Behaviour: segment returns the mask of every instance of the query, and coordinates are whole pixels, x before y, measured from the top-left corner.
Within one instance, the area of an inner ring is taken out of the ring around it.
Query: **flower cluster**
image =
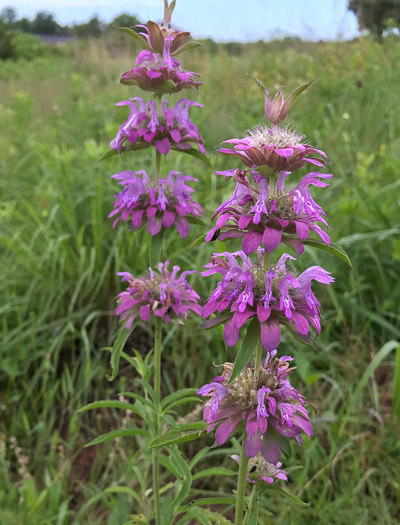
[[[218,207],[213,216],[217,218],[216,224],[206,236],[206,243],[219,237],[221,241],[230,238],[242,238],[242,249],[248,255],[254,252],[262,243],[266,252],[273,252],[281,242],[293,248],[300,254],[304,251],[303,241],[307,239],[311,231],[315,232],[325,244],[329,245],[330,239],[328,235],[316,222],[321,222],[328,227],[323,210],[313,199],[309,189],[310,185],[324,188],[329,185],[318,179],[329,179],[333,175],[314,172],[305,175],[293,189],[285,190],[285,183],[290,172],[285,171],[281,172],[274,188],[256,171],[252,172],[254,184],[250,183],[247,172],[239,169],[216,173],[223,175],[227,178],[234,177],[237,184],[232,196]]]
[[[191,121],[189,117],[189,108],[193,106],[200,107],[204,106],[187,99],[182,99],[172,108],[168,108],[168,101],[163,99],[161,108],[157,108],[155,101],[151,100],[145,103],[139,96],[115,105],[119,106],[127,105],[130,109],[130,114],[128,119],[120,128],[115,138],[110,143],[112,149],[116,149],[120,154],[123,146],[127,149],[132,150],[143,149],[153,146],[162,154],[167,155],[172,147],[181,150],[190,148],[192,143],[196,144],[201,152],[204,153],[203,139],[197,128]]]
[[[310,324],[318,333],[320,332],[319,303],[311,288],[311,280],[326,284],[332,283],[333,279],[327,271],[318,266],[310,267],[297,277],[286,269],[287,259],[295,260],[292,256],[284,253],[275,264],[267,268],[263,267],[263,250],[258,248],[259,263],[253,262],[242,250],[234,253],[224,252],[214,255],[202,275],[207,276],[219,273],[222,279],[202,309],[201,315],[204,319],[216,312],[220,315],[210,320],[212,325],[224,322],[224,339],[228,346],[234,345],[238,339],[240,329],[251,316],[259,319],[262,344],[268,352],[277,349],[281,339],[280,324],[285,325],[298,337],[307,342],[311,340]],[[238,259],[242,262],[241,266]]]
[[[163,318],[166,324],[171,321],[180,322],[180,317],[185,318],[190,311],[200,314],[199,296],[189,285],[186,280],[186,276],[197,272],[193,271],[184,271],[178,278],[179,266],[174,266],[172,272],[168,270],[169,260],[164,263],[159,263],[158,271],[154,272],[150,267],[148,276],[136,278],[127,272],[118,273],[122,278],[122,282],[128,281],[129,285],[127,289],[118,295],[119,306],[115,310],[116,315],[121,315],[121,320],[127,320],[126,329],[130,330],[135,319],[139,316],[141,320],[147,322],[151,313],[155,316]]]
[[[196,217],[202,213],[202,208],[192,198],[190,194],[194,190],[187,185],[187,181],[197,181],[197,179],[174,171],[170,172],[166,179],[151,180],[145,170],[137,172],[125,171],[112,176],[125,188],[120,194],[115,196],[114,211],[110,213],[109,217],[119,215],[114,224],[114,228],[119,220],[126,221],[130,218],[132,224],[131,229],[136,231],[146,224],[148,232],[152,235],[158,234],[162,227],[169,228],[174,224],[183,239],[188,235],[190,227],[185,215]]]
[[[265,461],[275,464],[281,459],[281,448],[286,447],[287,438],[293,437],[301,444],[300,434],[303,430],[310,437],[313,431],[305,405],[308,401],[291,386],[288,377],[292,370],[288,365],[292,358],[287,356],[278,359],[275,352],[271,352],[259,370],[255,370],[253,366],[248,366],[233,381],[229,383],[233,365],[225,362],[223,375],[215,378],[213,382],[201,387],[197,393],[210,398],[205,405],[203,417],[207,423],[209,432],[216,427],[215,437],[218,444],[223,444],[239,425],[244,428],[246,435],[245,446],[245,453],[248,458],[255,458],[260,452]]]

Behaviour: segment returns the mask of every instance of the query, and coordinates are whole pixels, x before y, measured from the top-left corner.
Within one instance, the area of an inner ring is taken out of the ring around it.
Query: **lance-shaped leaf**
[[[241,373],[249,362],[253,355],[255,355],[257,341],[260,336],[260,328],[259,321],[256,316],[251,322],[248,327],[246,335],[241,347],[235,360],[234,366],[232,372],[229,382],[230,383]]]
[[[142,47],[148,50],[152,50],[151,49],[148,45],[146,40],[140,36],[137,32],[132,29],[127,27],[122,27],[124,28],[119,28],[121,29],[132,37],[137,41],[138,41],[141,46]]]

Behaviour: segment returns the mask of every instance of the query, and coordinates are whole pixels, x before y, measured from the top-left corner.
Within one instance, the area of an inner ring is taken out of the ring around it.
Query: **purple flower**
[[[247,481],[251,483],[256,483],[260,479],[269,484],[271,484],[277,479],[288,481],[287,471],[280,469],[283,463],[279,462],[275,465],[266,461],[260,453],[259,455],[249,459],[248,466],[248,472],[246,476]],[[229,456],[236,461],[240,466],[240,457],[236,455]]]
[[[122,278],[122,282],[128,281],[129,285],[127,289],[118,295],[119,306],[115,310],[116,315],[121,315],[121,321],[127,320],[126,329],[130,330],[133,322],[139,316],[141,320],[147,322],[151,314],[163,318],[167,325],[170,321],[181,322],[180,317],[185,318],[191,310],[199,314],[202,309],[198,303],[200,297],[189,285],[186,280],[186,276],[197,272],[193,271],[184,271],[178,278],[177,274],[180,268],[174,265],[172,272],[168,270],[169,260],[164,263],[159,263],[159,269],[155,272],[149,267],[149,274],[137,279],[127,272],[118,273]]]
[[[320,330],[319,303],[311,289],[311,281],[314,280],[327,285],[334,281],[329,272],[318,266],[312,266],[296,277],[286,270],[286,260],[295,258],[285,253],[271,268],[264,269],[262,265],[263,249],[258,249],[259,264],[254,264],[242,250],[235,253],[224,252],[214,255],[202,275],[207,276],[219,273],[222,277],[217,287],[206,302],[201,313],[204,319],[215,313],[220,314],[201,325],[205,328],[214,326],[225,322],[224,338],[227,345],[232,346],[237,342],[240,329],[249,318],[257,316],[260,326],[260,335],[263,346],[268,352],[277,348],[281,339],[280,324],[285,325],[294,335],[308,343],[311,341],[310,324],[319,334]],[[241,266],[238,259],[242,262]]]
[[[202,212],[202,208],[192,198],[190,194],[194,190],[185,183],[189,181],[197,181],[197,179],[174,171],[170,172],[166,179],[150,180],[146,172],[144,170],[137,172],[125,171],[112,176],[124,187],[121,193],[115,197],[114,211],[110,213],[109,217],[119,215],[114,224],[114,228],[119,220],[126,221],[130,218],[132,223],[132,229],[136,231],[146,224],[148,232],[152,235],[158,234],[162,227],[169,228],[174,224],[183,239],[189,234],[190,226],[184,215],[198,217]]]
[[[252,253],[262,244],[266,252],[273,252],[281,242],[295,249],[299,255],[304,251],[303,243],[313,230],[325,244],[330,245],[330,239],[328,235],[316,222],[321,222],[328,227],[323,210],[312,198],[309,189],[310,185],[324,188],[329,185],[318,179],[330,179],[332,175],[312,172],[303,177],[296,187],[285,191],[285,180],[289,172],[282,172],[279,177],[275,188],[271,189],[266,180],[256,171],[252,171],[254,183],[250,183],[245,171],[237,170],[229,170],[225,172],[215,172],[229,177],[233,176],[237,182],[235,191],[229,199],[218,207],[212,218],[217,217],[216,226],[209,231],[206,237],[206,243],[219,237],[221,241],[231,238],[242,238],[242,249],[248,255]]]
[[[130,114],[128,119],[120,128],[115,138],[110,143],[112,149],[116,149],[120,154],[123,145],[127,151],[147,148],[154,145],[160,153],[167,155],[171,148],[180,150],[190,148],[192,143],[196,144],[201,152],[204,153],[203,139],[195,125],[189,119],[189,108],[193,106],[204,107],[193,101],[186,99],[180,99],[173,109],[168,108],[168,100],[163,100],[161,108],[157,109],[155,102],[151,100],[145,103],[139,96],[117,104],[117,106],[127,105],[130,109]]]
[[[138,55],[135,67],[122,74],[121,83],[127,85],[134,85],[145,91],[149,91],[157,94],[172,93],[176,93],[186,88],[199,86],[203,84],[195,80],[194,76],[200,76],[196,73],[183,71],[181,67],[181,63],[170,55],[171,37],[164,38],[164,46],[162,54],[152,52],[148,50],[142,50]]]
[[[256,458],[261,451],[262,456],[267,463],[277,464],[281,456],[281,447],[285,445],[286,438],[293,437],[301,444],[300,431],[312,436],[312,428],[307,411],[304,406],[308,401],[289,384],[288,376],[292,370],[289,366],[290,357],[285,356],[281,360],[275,357],[276,352],[269,356],[258,372],[250,364],[230,384],[229,381],[233,367],[232,363],[224,363],[224,375],[215,382],[202,386],[197,393],[210,398],[205,405],[204,409],[203,418],[207,423],[209,432],[216,428],[215,438],[218,444],[224,444],[238,426],[244,427],[246,433],[245,450],[247,458]]]

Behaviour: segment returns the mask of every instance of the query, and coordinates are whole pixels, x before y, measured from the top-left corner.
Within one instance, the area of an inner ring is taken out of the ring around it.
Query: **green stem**
[[[246,514],[243,520],[243,525],[247,525],[250,514],[252,510],[252,507],[254,496],[256,492],[256,484],[254,484],[253,487],[249,500],[248,507]]]
[[[264,252],[263,267],[265,271],[268,271],[270,264],[270,252]]]
[[[245,453],[244,447],[245,441],[245,436],[243,436],[243,443],[241,455],[240,460],[240,464],[238,476],[238,481],[236,498],[235,521],[235,525],[243,525],[244,509],[245,498],[246,478],[247,473],[248,459]]]
[[[156,161],[155,176],[157,180],[160,178],[161,174],[161,154],[160,152],[156,150]]]
[[[262,338],[258,339],[256,349],[255,366],[255,370],[256,374],[259,374],[261,365],[262,353],[263,345],[261,339]]]
[[[154,367],[154,388],[157,403],[156,408],[157,412],[155,433],[158,434],[160,425],[159,418],[159,410],[161,387],[161,350],[162,328],[162,318],[156,318],[155,336],[154,343],[154,357],[153,361]],[[160,499],[159,476],[159,452],[157,449],[153,449],[152,455],[153,463],[153,486],[155,505],[156,520],[155,521],[156,525],[161,525],[161,506]]]

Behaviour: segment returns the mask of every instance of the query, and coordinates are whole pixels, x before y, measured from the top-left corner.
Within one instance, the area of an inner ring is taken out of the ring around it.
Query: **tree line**
[[[87,22],[77,24],[61,26],[52,14],[46,11],[38,11],[33,19],[26,17],[18,18],[16,10],[12,7],[5,7],[0,14],[0,18],[4,29],[14,30],[32,34],[43,35],[70,36],[75,36],[79,38],[96,38],[100,37],[107,32],[111,31],[118,27],[133,27],[141,23],[136,16],[125,13],[118,15],[108,24],[101,21],[96,14]]]

